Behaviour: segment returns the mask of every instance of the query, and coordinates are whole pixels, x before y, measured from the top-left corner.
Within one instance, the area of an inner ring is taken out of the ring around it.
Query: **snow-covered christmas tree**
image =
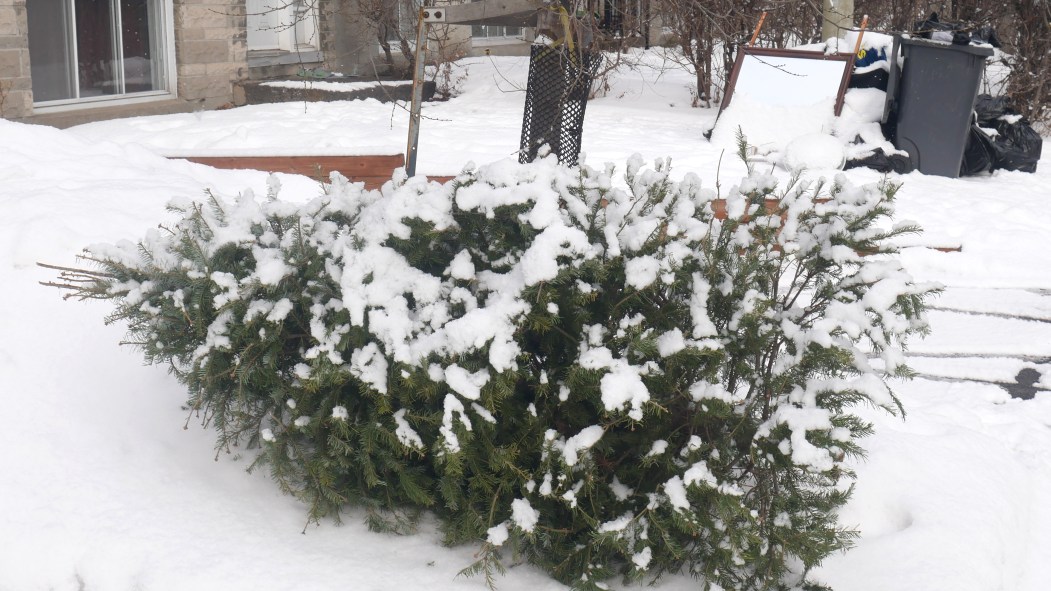
[[[890,239],[917,228],[890,224],[895,187],[793,182],[778,190],[775,179],[754,173],[721,195],[692,174],[675,183],[664,161],[649,169],[634,158],[615,182],[615,169],[566,168],[548,159],[524,165],[505,161],[466,171],[446,185],[399,177],[373,193],[337,177],[321,198],[300,206],[269,197],[173,204],[182,219],[134,244],[95,245],[84,256],[99,268],[66,273],[76,296],[112,299],[117,307],[109,321],[123,321],[148,361],[167,364],[188,388],[191,411],[217,430],[219,450],[244,443],[260,450],[255,466],[266,465],[282,488],[309,503],[311,518],[337,517],[343,506],[365,507],[374,529],[406,531],[424,509],[439,517],[448,543],[480,543],[479,561],[465,570],[492,576],[509,557],[531,561],[577,589],[598,589],[613,576],[641,579],[685,570],[713,589],[778,589],[807,585],[806,572],[832,552],[848,547],[854,533],[837,525],[836,511],[848,498],[852,476],[845,463],[870,427],[850,412],[859,403],[898,408],[884,378],[908,373],[901,351],[908,334],[924,331],[923,300],[934,288],[913,282],[894,257]]]

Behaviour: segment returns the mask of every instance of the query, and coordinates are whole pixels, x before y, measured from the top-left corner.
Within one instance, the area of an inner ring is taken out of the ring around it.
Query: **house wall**
[[[32,112],[32,92],[28,43],[28,29],[25,5],[26,0],[0,0],[0,118],[17,118],[26,116]]]
[[[208,109],[231,103],[238,104],[243,103],[243,96],[235,96],[236,84],[248,79],[247,52],[247,22],[245,0],[174,0],[175,42],[179,97],[193,104]]]
[[[362,15],[357,0],[323,0],[320,4],[320,32],[325,68],[331,71],[353,76],[368,77],[387,74],[387,66],[379,47],[376,30]],[[471,49],[470,26],[431,26],[428,47],[428,62],[453,60],[469,54]],[[396,68],[403,68],[408,64],[396,42],[392,42],[392,55]],[[451,3],[448,0],[436,0],[437,4]],[[410,43],[415,43],[415,33],[410,36]]]
[[[474,57],[483,56],[529,56],[535,35],[535,29],[531,27],[523,28],[523,36],[519,38],[475,39],[470,39],[467,55]],[[466,27],[469,35],[471,27]]]
[[[168,0],[172,9],[177,83],[174,96],[167,100],[96,102],[83,108],[71,105],[58,110],[34,113],[26,6],[28,0],[0,0],[0,117],[63,126],[106,118],[214,108],[226,105],[244,103],[242,84],[250,79],[288,73],[254,63],[248,54],[246,0]],[[312,52],[312,60],[324,59],[324,67],[331,71],[366,77],[384,73],[386,68],[379,50],[375,32],[358,13],[357,0],[318,0],[320,52]],[[529,40],[489,42],[471,39],[469,26],[433,27],[431,38],[444,37],[429,44],[428,61],[446,61],[467,54],[528,54]],[[396,47],[393,56],[400,66],[405,65]],[[294,54],[297,69],[302,66],[303,54]]]
[[[322,58],[322,42],[328,33],[326,17],[330,0],[246,0],[248,14],[247,23],[247,49],[248,77],[252,80],[263,80],[296,76],[302,71],[316,70],[325,67]],[[265,17],[258,13],[267,10],[271,13]],[[257,31],[261,34],[256,37],[254,27],[262,27]]]
[[[431,28],[428,47],[428,60],[441,62],[452,61],[471,54],[473,42],[471,35],[471,27],[462,25],[439,25]]]
[[[368,76],[374,73],[377,62],[376,49],[378,45],[375,30],[367,24],[359,14],[354,0],[323,0],[320,5],[319,24],[322,52],[324,56],[324,67],[330,71],[357,76]]]
[[[171,0],[173,22],[177,83],[171,99],[162,101],[96,102],[82,108],[71,106],[55,111],[34,113],[26,6],[27,0],[0,0],[0,117],[54,125],[62,127],[87,121],[123,116],[213,108],[239,101],[237,83],[248,78],[245,0]]]

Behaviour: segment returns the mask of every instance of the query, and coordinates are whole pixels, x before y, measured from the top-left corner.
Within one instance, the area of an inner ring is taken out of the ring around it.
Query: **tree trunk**
[[[830,38],[838,38],[843,36],[845,30],[849,30],[854,25],[854,0],[823,0],[823,12],[822,41],[826,41]]]
[[[384,54],[384,61],[388,68],[388,70],[392,70],[394,66],[392,51],[389,43],[386,39],[384,34],[381,31],[378,35],[379,43]]]

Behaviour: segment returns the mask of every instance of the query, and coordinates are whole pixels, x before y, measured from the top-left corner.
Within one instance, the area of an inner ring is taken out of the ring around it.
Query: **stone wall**
[[[25,4],[26,0],[0,0],[0,118],[19,118],[31,114],[33,100],[32,96],[28,42],[28,29]]]
[[[354,0],[323,0],[319,7],[319,32],[326,69],[350,76],[370,77],[378,71],[383,72],[383,66],[377,68],[376,33],[359,14],[358,5]]]
[[[373,78],[389,74],[385,59],[380,50],[376,30],[361,13],[360,6],[356,0],[320,0],[320,31],[325,67],[331,71],[364,78]],[[427,59],[428,63],[451,61],[469,54],[471,50],[471,26],[435,25],[430,28]],[[403,69],[408,64],[396,42],[391,42],[392,56],[396,68]],[[431,0],[435,5],[454,4],[465,0]],[[410,42],[415,42],[415,32],[409,35]]]
[[[175,38],[178,81],[178,96],[200,108],[209,109],[229,103],[243,104],[243,96],[235,96],[235,85],[248,78],[247,57],[247,29],[245,0],[174,0]]]

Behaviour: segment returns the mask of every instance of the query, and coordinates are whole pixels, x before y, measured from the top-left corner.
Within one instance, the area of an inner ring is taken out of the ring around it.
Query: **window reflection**
[[[143,1],[122,0],[121,7],[122,40],[125,92],[129,93],[156,90],[161,90],[156,84],[152,74],[151,43],[150,19],[147,3]]]
[[[113,15],[111,4],[112,0],[75,0],[76,37],[77,59],[80,97],[88,97],[116,93],[118,84],[116,68],[116,53],[114,45]]]
[[[161,30],[162,0],[34,0],[27,3],[31,68],[35,102],[45,102],[97,98],[162,90],[167,88]]]

